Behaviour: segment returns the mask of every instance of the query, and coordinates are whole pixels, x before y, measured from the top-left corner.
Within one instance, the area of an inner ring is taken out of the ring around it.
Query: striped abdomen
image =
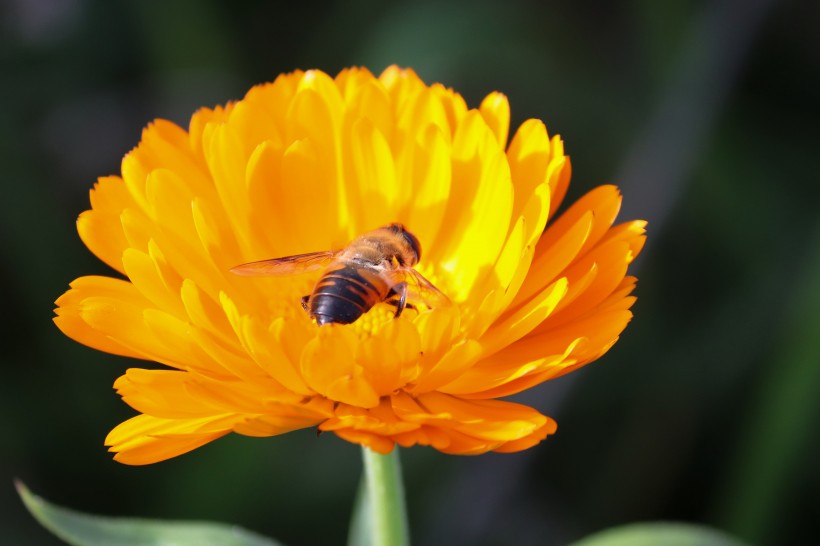
[[[391,288],[378,272],[367,267],[358,267],[348,264],[338,264],[330,269],[321,277],[308,301],[307,308],[309,313],[319,324],[334,323],[348,324],[353,322],[377,304],[387,299],[391,292]]]

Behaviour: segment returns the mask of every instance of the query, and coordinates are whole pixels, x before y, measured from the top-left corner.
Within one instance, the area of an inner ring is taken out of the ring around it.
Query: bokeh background
[[[813,544],[820,513],[820,180],[818,173],[820,105],[820,3],[770,0],[636,0],[613,2],[353,0],[347,2],[2,0],[0,4],[0,278],[3,323],[0,329],[0,544],[58,545],[23,509],[11,485],[14,476],[51,501],[92,512],[165,518],[210,519],[235,523],[296,545],[343,545],[361,465],[358,447],[310,430],[265,440],[230,436],[182,457],[145,468],[114,463],[101,444],[109,429],[132,414],[110,387],[132,361],[92,351],[64,337],[51,323],[53,300],[79,275],[108,272],[80,243],[73,225],[97,176],[118,173],[121,156],[138,142],[141,128],[157,116],[185,125],[195,108],[240,98],[250,86],[296,68],[320,68],[332,74],[347,66],[364,65],[377,73],[391,63],[414,67],[427,83],[440,81],[462,92],[472,107],[493,89],[509,95],[515,125],[536,116],[564,138],[574,166],[571,199],[601,183],[618,183],[626,198],[621,218],[649,219],[650,242],[633,270],[640,278],[635,318],[616,347],[598,363],[529,392],[522,399],[558,419],[560,432],[545,443],[522,454],[451,457],[420,447],[402,452],[415,545],[561,545],[608,526],[647,520],[680,520],[712,525],[761,546]]]

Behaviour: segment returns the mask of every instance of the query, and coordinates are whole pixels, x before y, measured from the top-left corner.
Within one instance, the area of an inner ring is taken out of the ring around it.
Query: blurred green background
[[[649,219],[650,242],[632,271],[640,277],[635,319],[615,348],[598,363],[518,397],[558,419],[559,434],[524,454],[451,457],[423,447],[402,451],[414,545],[560,545],[609,526],[644,520],[683,520],[716,526],[758,545],[817,544],[808,537],[820,518],[820,180],[817,175],[820,113],[820,3],[764,0],[573,2],[374,1],[326,2],[201,1],[5,0],[0,3],[0,99],[0,278],[3,288],[0,400],[0,544],[58,545],[25,511],[11,486],[15,476],[52,501],[89,512],[169,518],[211,519],[235,523],[295,545],[343,545],[360,467],[359,448],[311,430],[263,440],[231,436],[176,459],[147,467],[129,467],[113,462],[101,444],[109,429],[132,414],[110,387],[132,361],[92,351],[64,337],[51,323],[53,302],[78,275],[108,272],[81,244],[73,225],[97,176],[118,173],[121,156],[138,142],[142,126],[159,116],[184,125],[195,108],[240,98],[250,86],[296,68],[320,68],[332,74],[349,65],[365,65],[376,73],[392,63],[413,67],[427,83],[439,81],[463,93],[472,107],[493,89],[509,95],[515,125],[536,116],[564,138],[575,167],[570,199],[601,183],[618,183],[626,198],[621,219]]]

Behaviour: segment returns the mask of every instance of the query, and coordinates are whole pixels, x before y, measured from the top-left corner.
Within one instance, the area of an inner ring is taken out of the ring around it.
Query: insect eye
[[[401,229],[401,234],[402,236],[408,244],[415,255],[417,261],[419,261],[421,256],[421,247],[420,243],[416,237],[411,233],[405,229]]]

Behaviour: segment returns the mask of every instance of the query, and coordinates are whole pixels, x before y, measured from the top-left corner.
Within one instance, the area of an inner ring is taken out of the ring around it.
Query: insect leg
[[[393,293],[399,297],[397,302],[394,301],[390,302],[396,306],[396,311],[394,317],[395,318],[399,317],[404,309],[407,305],[406,299],[407,297],[407,282],[401,282],[393,287],[392,290]]]
[[[306,312],[309,312],[309,308],[308,306],[310,295],[306,295],[301,298],[301,304],[303,308]]]
[[[394,294],[393,299],[385,300],[384,303],[398,308],[400,304],[400,300],[398,294]],[[418,310],[417,306],[409,302],[405,302],[404,309],[408,309],[416,311]]]

